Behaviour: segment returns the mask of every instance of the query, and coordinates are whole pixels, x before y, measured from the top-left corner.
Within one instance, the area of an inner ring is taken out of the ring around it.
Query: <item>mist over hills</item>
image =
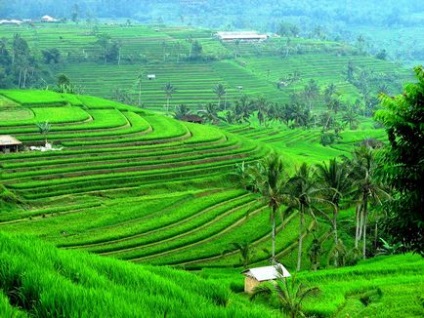
[[[56,1],[50,0],[28,1],[21,0],[11,1],[1,0],[0,6],[3,17],[38,18],[45,14],[55,15],[61,18],[71,19],[72,14],[77,13],[79,19],[92,18],[130,18],[149,23],[188,23],[210,27],[230,26],[240,28],[251,27],[271,29],[277,27],[282,18],[295,21],[297,19],[304,24],[323,24],[334,23],[351,26],[359,25],[388,26],[400,25],[409,26],[424,21],[424,12],[421,1],[416,0],[406,1],[352,1],[348,0],[340,1],[333,1],[325,0],[311,1],[279,0],[275,1],[239,0],[228,2],[221,0],[159,0],[154,2],[146,0],[122,0],[118,1],[100,0],[77,1],[73,2],[62,0]]]

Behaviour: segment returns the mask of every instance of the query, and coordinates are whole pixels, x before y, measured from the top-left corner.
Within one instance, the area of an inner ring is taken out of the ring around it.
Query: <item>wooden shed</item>
[[[0,152],[6,153],[13,152],[17,152],[22,144],[19,140],[9,135],[0,135]]]
[[[268,281],[272,281],[278,278],[283,277],[289,277],[291,276],[287,269],[281,264],[277,262],[277,264],[269,266],[260,267],[254,268],[249,269],[242,272],[245,276],[244,291],[248,293],[252,293],[255,287],[259,285],[260,283]]]

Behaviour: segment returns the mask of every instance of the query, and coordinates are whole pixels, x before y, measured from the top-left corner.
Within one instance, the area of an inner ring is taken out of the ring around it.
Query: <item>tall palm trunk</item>
[[[273,206],[272,209],[271,219],[272,229],[271,237],[272,239],[272,252],[271,250],[272,256],[272,263],[275,264],[276,262],[275,252],[276,250],[276,243],[275,245],[276,239],[276,223],[275,219],[276,213],[276,206]]]
[[[356,221],[355,240],[355,248],[358,248],[360,239],[362,236],[362,206],[361,204],[357,204],[356,209]]]
[[[302,256],[303,240],[304,220],[304,207],[301,207],[300,211],[299,209],[299,230],[298,249],[297,267],[297,271],[300,271],[301,267]]]
[[[337,204],[335,205],[333,216],[333,225],[334,239],[334,243],[337,249],[338,243],[338,236],[337,223],[337,219],[338,211],[339,209]],[[334,257],[334,266],[337,267],[338,267],[338,260],[339,254],[337,250],[336,251]]]
[[[364,202],[363,209],[363,259],[366,259],[366,248],[367,232],[367,228],[368,206],[368,200],[367,198],[368,194],[366,193],[364,193],[364,197],[363,198]]]

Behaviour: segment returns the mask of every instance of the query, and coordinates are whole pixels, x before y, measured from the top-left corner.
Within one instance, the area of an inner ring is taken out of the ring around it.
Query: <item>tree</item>
[[[60,61],[60,51],[56,48],[52,48],[52,49],[41,50],[43,57],[44,61],[47,65],[48,64],[54,63],[52,64],[58,64]]]
[[[29,46],[26,40],[19,35],[20,34],[15,34],[13,38],[12,49],[13,49],[12,60],[12,67],[15,77],[15,82],[19,88],[26,88],[28,81],[30,70],[35,68],[36,64],[34,57],[31,54]]]
[[[268,104],[267,100],[263,97],[258,97],[255,101],[254,103],[256,107],[258,121],[261,127],[262,125],[266,120],[268,108]]]
[[[142,86],[142,82],[144,77],[144,73],[142,71],[140,72],[139,72],[137,76],[134,84],[137,88],[138,92],[138,106],[141,107],[141,98]]]
[[[299,230],[298,247],[297,270],[299,271],[301,268],[303,241],[305,226],[305,214],[308,213],[315,218],[313,210],[313,201],[319,198],[315,197],[317,191],[315,180],[315,171],[305,163],[304,163],[296,170],[295,175],[290,178],[287,183],[284,191],[287,196],[288,200],[286,200],[288,206],[287,211],[295,210],[299,212]]]
[[[261,295],[271,299],[271,296],[275,296],[281,311],[292,318],[305,317],[302,309],[303,305],[303,300],[308,296],[318,292],[320,290],[316,287],[305,287],[301,282],[300,284],[295,276],[285,278],[281,275],[274,284],[269,283],[260,285],[256,287],[250,299],[255,299]]]
[[[319,95],[319,87],[315,80],[311,79],[307,84],[304,88],[304,96],[309,107],[310,110],[312,107],[312,103]]]
[[[196,40],[195,39],[192,43],[191,48],[190,57],[192,60],[196,60],[200,59],[202,52],[203,49],[201,43]]]
[[[183,117],[189,114],[190,114],[190,110],[185,104],[181,104],[177,106],[175,110],[174,118],[177,119],[181,120]]]
[[[236,101],[234,110],[236,118],[238,123],[246,122],[250,124],[249,118],[250,118],[252,110],[253,110],[253,103],[251,99],[246,95],[242,95],[239,100]]]
[[[256,165],[251,165],[247,168],[243,166],[244,173],[243,182],[250,181],[253,183],[245,187],[253,192],[259,192],[261,196],[261,200],[265,202],[269,207],[271,211],[270,215],[271,225],[271,238],[272,242],[271,257],[271,261],[274,265],[276,261],[275,257],[276,225],[276,217],[279,209],[285,198],[283,190],[285,189],[284,184],[287,180],[282,161],[280,157],[274,153],[258,162]]]
[[[163,87],[163,89],[165,93],[166,99],[166,112],[168,115],[169,111],[169,106],[170,100],[172,97],[172,96],[176,91],[176,87],[172,84],[169,82],[167,82]]]
[[[205,105],[204,104],[203,108],[198,111],[199,116],[201,116],[204,120],[206,122],[213,124],[217,124],[219,121],[218,110],[216,104],[212,103],[209,103]]]
[[[284,187],[283,185],[286,181],[285,172],[281,158],[276,154],[272,154],[262,161],[263,169],[263,173],[262,178],[258,187],[260,193],[263,199],[267,203],[271,210],[270,220],[271,218],[272,231],[271,235],[272,239],[272,251],[271,255],[272,263],[276,263],[275,254],[276,228],[276,219],[277,213],[284,199],[283,191]]]
[[[350,107],[347,111],[342,114],[342,122],[345,124],[349,125],[349,129],[353,130],[357,128],[358,124],[358,116],[353,107]]]
[[[352,182],[350,178],[350,170],[348,166],[342,162],[338,162],[336,159],[332,159],[327,163],[317,164],[317,172],[318,182],[323,189],[322,194],[327,201],[332,203],[332,218],[329,219],[333,228],[334,240],[334,246],[337,246],[339,241],[337,227],[337,218],[339,214],[341,199],[351,193],[352,187]],[[334,265],[338,267],[338,255],[336,254],[334,258]]]
[[[334,93],[335,95],[337,91],[336,85],[333,83],[331,83],[325,88],[324,93],[324,99],[327,104],[330,102],[333,97]]]
[[[346,163],[349,164],[352,172],[351,175],[353,179],[353,185],[355,189],[355,196],[357,201],[356,210],[356,215],[355,248],[359,248],[359,242],[362,238],[362,255],[364,259],[367,257],[367,231],[369,210],[371,201],[381,203],[383,197],[388,197],[377,177],[376,171],[377,167],[377,163],[375,159],[375,151],[371,146],[363,145],[353,150],[352,159],[346,159]]]
[[[226,94],[226,90],[223,84],[219,83],[213,87],[213,91],[216,95],[218,99],[218,108],[221,109],[221,106],[222,96],[223,98]],[[226,107],[226,105],[224,105],[224,110]]]
[[[237,249],[240,253],[241,261],[244,269],[247,269],[252,260],[252,259],[254,255],[254,250],[251,244],[250,243],[245,241],[240,243],[236,242],[237,243],[232,243],[232,246]]]
[[[419,253],[424,257],[424,134],[424,68],[421,66],[413,68],[418,81],[405,87],[403,94],[395,97],[390,97],[386,95],[381,95],[382,110],[377,111],[375,118],[384,125],[389,139],[389,144],[385,149],[381,157],[381,165],[380,174],[384,181],[393,188],[393,200],[388,204],[389,216],[386,226],[393,238],[403,243],[406,249]]]
[[[46,148],[48,143],[47,140],[47,136],[50,130],[51,126],[48,121],[44,121],[46,122],[42,122],[36,123],[37,128],[39,129],[39,133],[44,137],[45,141],[45,142]]]

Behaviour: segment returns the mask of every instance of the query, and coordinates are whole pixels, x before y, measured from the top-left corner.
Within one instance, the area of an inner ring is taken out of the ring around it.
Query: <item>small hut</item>
[[[44,15],[41,19],[41,22],[48,23],[54,23],[59,22],[59,20],[48,15]]]
[[[148,80],[152,80],[156,79],[156,75],[154,74],[148,74],[147,77]]]
[[[19,140],[9,135],[0,135],[0,152],[6,153],[13,152],[17,152],[22,144]]]
[[[184,121],[193,123],[197,123],[202,124],[203,122],[203,118],[197,115],[193,114],[188,114],[183,116],[182,115],[181,120]]]
[[[277,264],[269,266],[260,267],[254,268],[249,269],[242,272],[245,276],[245,284],[244,291],[248,293],[252,293],[255,287],[259,285],[260,283],[268,281],[272,281],[281,277],[289,277],[291,276],[287,269],[281,264],[277,262]]]

